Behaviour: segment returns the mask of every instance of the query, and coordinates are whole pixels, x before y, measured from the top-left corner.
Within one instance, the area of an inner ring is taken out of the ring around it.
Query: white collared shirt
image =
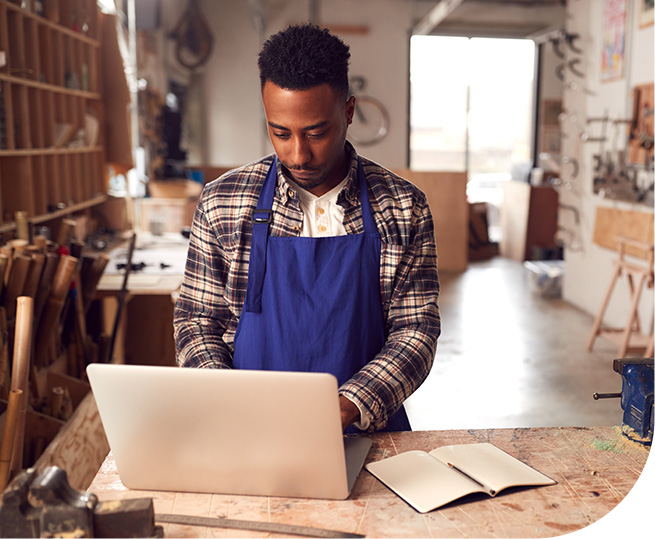
[[[286,179],[294,188],[299,195],[300,205],[304,215],[301,237],[325,237],[346,235],[347,233],[343,224],[344,208],[337,204],[338,195],[346,184],[347,177],[342,182],[326,193],[319,197],[302,188],[291,180]]]

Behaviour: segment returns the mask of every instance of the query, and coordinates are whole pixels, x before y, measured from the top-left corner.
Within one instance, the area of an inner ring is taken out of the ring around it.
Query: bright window
[[[476,38],[436,36],[412,36],[411,42],[410,76],[411,80],[410,153],[410,167],[417,170],[468,171],[467,195],[470,202],[488,202],[491,240],[499,241],[499,210],[502,203],[502,182],[512,179],[526,179],[531,166],[533,90],[535,52],[533,40],[518,39]]]

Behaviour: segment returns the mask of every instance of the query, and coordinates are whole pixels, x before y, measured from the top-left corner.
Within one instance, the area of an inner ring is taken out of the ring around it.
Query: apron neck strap
[[[277,182],[277,156],[275,156],[267,174],[262,190],[260,194],[255,212],[253,216],[254,225],[265,225],[257,228],[265,228],[268,236],[268,226],[272,220],[272,209],[275,190]],[[358,182],[364,232],[368,234],[373,234],[377,231],[369,200],[365,173],[360,158],[358,157],[357,169],[358,173]]]
[[[365,233],[370,234],[377,234],[377,230],[370,205],[368,194],[366,178],[361,161],[358,155],[358,175],[360,196],[360,200],[362,211],[363,224]]]
[[[269,229],[273,215],[272,210],[275,190],[277,182],[277,155],[274,159],[269,169],[253,215],[253,225],[248,275],[248,284],[246,296],[246,311],[251,312],[261,312],[261,298],[263,287],[263,282],[266,266],[266,257]],[[378,234],[370,206],[368,195],[366,178],[361,161],[358,156],[358,178],[363,224],[365,234]]]

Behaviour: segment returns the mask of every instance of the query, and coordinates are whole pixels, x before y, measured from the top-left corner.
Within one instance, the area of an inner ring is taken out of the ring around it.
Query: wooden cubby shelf
[[[33,223],[54,218],[51,208],[65,207],[64,213],[72,213],[90,201],[92,205],[98,203],[106,192],[105,154],[102,134],[103,110],[99,76],[100,43],[98,39],[98,11],[95,0],[52,0],[39,4],[43,13],[33,13],[20,7],[20,2],[0,0],[0,58],[4,58],[4,65],[0,65],[0,229],[12,228],[17,211],[27,212]]]

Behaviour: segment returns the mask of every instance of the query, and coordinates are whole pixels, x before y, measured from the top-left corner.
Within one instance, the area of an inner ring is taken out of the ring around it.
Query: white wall
[[[607,206],[640,211],[653,212],[651,207],[603,199],[593,193],[593,155],[601,151],[598,143],[582,142],[578,134],[579,127],[587,128],[590,136],[599,136],[599,124],[586,124],[586,118],[602,117],[607,113],[610,118],[628,118],[632,115],[630,91],[637,84],[654,82],[653,26],[638,28],[638,0],[630,1],[626,27],[627,37],[626,69],[624,77],[616,81],[602,82],[600,75],[602,14],[604,2],[596,0],[579,0],[568,3],[567,31],[581,34],[580,44],[584,50],[581,67],[585,74],[583,79],[569,75],[565,82],[574,82],[589,90],[593,95],[568,89],[564,93],[564,108],[569,116],[561,125],[566,136],[563,140],[563,154],[579,159],[580,171],[577,179],[572,176],[573,166],[563,166],[563,179],[573,188],[561,190],[561,202],[577,207],[581,223],[576,223],[571,212],[560,212],[560,224],[575,232],[575,237],[566,250],[566,269],[564,285],[564,298],[594,316],[599,309],[613,270],[614,252],[596,245],[592,241],[596,207]],[[624,279],[616,289],[605,320],[608,324],[622,326],[626,324],[628,308],[628,290]],[[652,294],[646,294],[641,307],[643,322],[652,322]],[[570,115],[575,115],[579,124],[575,125]]]
[[[265,32],[258,31],[252,15],[251,2],[240,0],[202,0],[201,8],[214,35],[214,49],[208,63],[201,68],[204,81],[204,110],[207,124],[204,130],[206,139],[205,155],[207,165],[231,166],[250,162],[273,150],[266,136],[257,67],[257,55],[264,39],[292,23],[303,23],[309,17],[307,0],[281,0],[270,2],[271,8],[265,12],[266,26]],[[351,48],[351,74],[365,76],[368,82],[367,93],[379,99],[387,106],[390,116],[390,132],[380,144],[360,149],[361,153],[391,168],[404,168],[407,161],[407,126],[409,31],[418,19],[432,7],[432,3],[391,0],[331,0],[320,4],[319,23],[328,26],[366,26],[370,31],[364,35],[343,32],[340,36]],[[179,18],[183,2],[164,2],[164,23],[167,30],[173,29]],[[170,65],[170,72],[179,78],[189,76]]]

